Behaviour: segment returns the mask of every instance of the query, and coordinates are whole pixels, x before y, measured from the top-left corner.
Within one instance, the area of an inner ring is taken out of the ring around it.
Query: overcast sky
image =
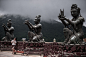
[[[45,20],[47,21],[51,19],[58,20],[58,19],[57,15],[58,16],[60,12],[60,9],[62,9],[64,8],[65,13],[64,11],[66,17],[70,19],[72,18],[70,11],[72,3],[73,4],[77,4],[81,9],[81,14],[86,20],[86,0],[0,0],[0,15],[7,14],[18,14],[23,16],[27,16],[33,19],[34,19],[36,15],[37,15],[39,14],[43,17],[40,19]],[[85,21],[84,26],[86,23]]]

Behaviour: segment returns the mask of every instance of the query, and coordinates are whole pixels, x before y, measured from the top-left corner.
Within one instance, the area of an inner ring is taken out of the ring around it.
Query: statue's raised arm
[[[33,30],[33,25],[28,21],[30,20],[25,20],[25,23],[32,32]]]
[[[64,26],[70,28],[68,27],[69,23],[64,21],[66,19],[64,15],[64,8],[63,11],[60,9],[60,12],[58,17],[64,25]]]

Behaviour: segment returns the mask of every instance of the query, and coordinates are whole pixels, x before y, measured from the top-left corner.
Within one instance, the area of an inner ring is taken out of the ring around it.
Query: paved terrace
[[[21,55],[21,53],[16,53],[18,54],[13,55],[11,51],[0,51],[0,57],[43,57],[43,55],[39,56],[41,55],[31,55],[25,56],[27,55]]]

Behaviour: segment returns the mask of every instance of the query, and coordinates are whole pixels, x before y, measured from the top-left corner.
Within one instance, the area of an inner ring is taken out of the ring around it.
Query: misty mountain
[[[14,32],[14,36],[17,37],[17,40],[20,41],[23,39],[21,38],[26,38],[28,41],[29,37],[28,39],[28,33],[29,29],[27,25],[24,24],[25,20],[27,20],[27,19],[33,24],[34,24],[33,19],[28,18],[30,17],[25,17],[18,15],[5,15],[1,17],[0,18],[0,39],[5,36],[5,34],[4,30],[2,26],[3,23],[7,24],[7,20],[10,19],[12,20],[12,25],[15,29]],[[64,41],[64,37],[63,30],[64,27],[63,24],[54,20],[51,20],[51,22],[41,21],[40,23],[42,24],[42,28],[43,38],[46,40],[44,41],[48,41],[52,42],[55,37],[56,41],[60,41],[58,42],[63,41]],[[86,34],[86,27],[83,26],[83,30],[86,36]],[[84,38],[86,38],[86,37],[85,35]]]

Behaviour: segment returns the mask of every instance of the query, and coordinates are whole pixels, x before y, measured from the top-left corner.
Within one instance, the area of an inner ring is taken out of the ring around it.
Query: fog
[[[70,19],[72,18],[70,11],[72,3],[73,4],[77,4],[81,9],[81,14],[86,20],[86,0],[0,0],[0,15],[9,14],[14,14],[14,15],[18,14],[23,16],[27,16],[31,18],[32,19],[34,19],[36,15],[40,14],[42,16],[41,19],[42,20],[49,21],[50,19],[53,20],[58,20],[58,19],[57,15],[58,16],[60,12],[60,9],[64,9],[65,16]],[[86,24],[85,22],[84,25]]]

